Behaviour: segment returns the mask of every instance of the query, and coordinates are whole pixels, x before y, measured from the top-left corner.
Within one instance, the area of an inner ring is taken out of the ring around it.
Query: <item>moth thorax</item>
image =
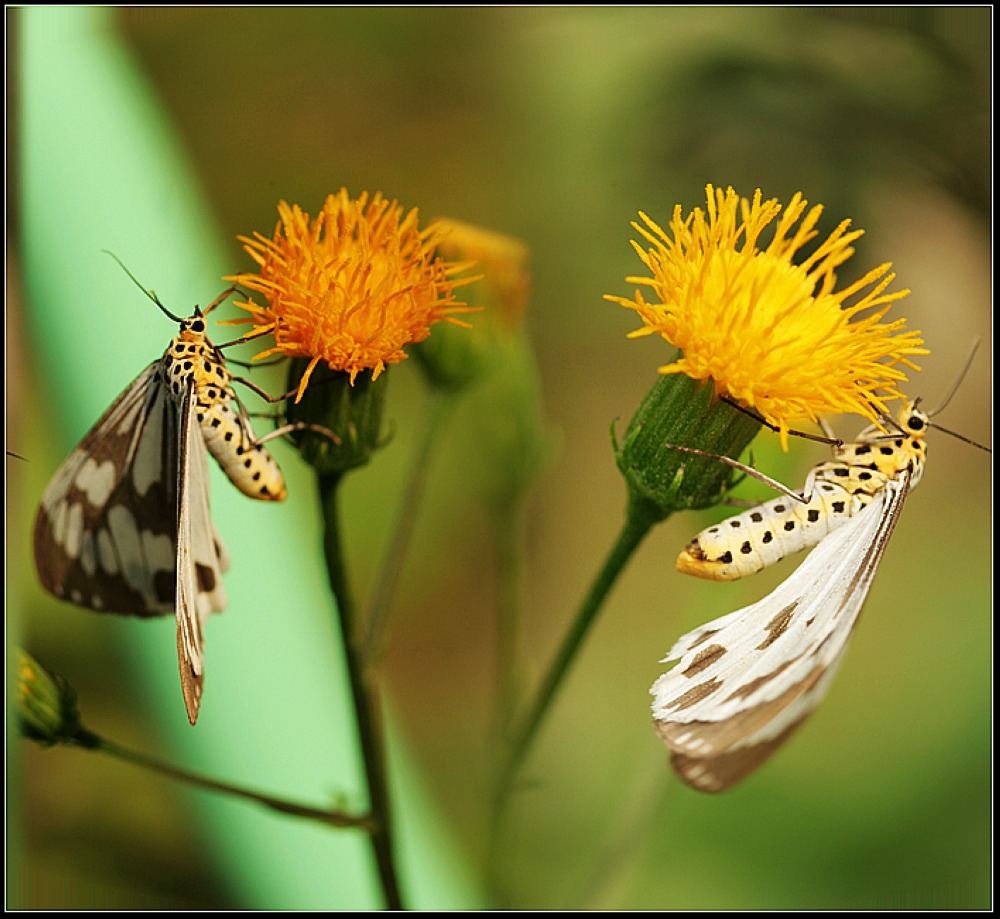
[[[184,398],[190,380],[198,393],[199,402],[205,403],[218,402],[227,402],[234,397],[231,387],[232,377],[216,349],[203,337],[183,333],[172,341],[161,362],[162,372],[174,400],[180,403]]]
[[[813,475],[817,480],[832,483],[842,488],[850,495],[874,495],[884,488],[890,479],[896,476],[899,471],[898,456],[894,453],[891,461],[875,462],[877,461],[863,462],[845,461],[824,463],[814,468]]]
[[[199,399],[198,418],[206,445],[232,483],[247,496],[261,500],[280,501],[285,499],[287,492],[282,472],[268,450],[255,442],[237,414],[228,402],[202,403]]]
[[[901,475],[904,470],[922,462],[926,451],[926,444],[921,435],[913,436],[899,434],[889,436],[883,435],[844,446],[838,453],[839,460],[851,468],[851,475],[858,480],[866,471],[872,471],[872,478],[894,479]]]

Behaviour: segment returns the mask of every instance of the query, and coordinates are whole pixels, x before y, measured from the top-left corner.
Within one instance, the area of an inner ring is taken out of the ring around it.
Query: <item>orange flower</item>
[[[436,222],[420,231],[416,208],[405,214],[401,206],[377,193],[370,199],[366,191],[355,201],[344,190],[329,196],[315,221],[300,209],[283,201],[278,204],[279,220],[271,240],[256,232],[253,238],[238,237],[259,267],[258,273],[242,273],[226,278],[266,297],[266,307],[251,300],[235,304],[251,313],[248,319],[238,320],[256,325],[247,338],[272,334],[276,344],[254,359],[277,353],[311,359],[299,383],[296,401],[300,399],[319,361],[349,375],[351,384],[362,370],[371,370],[373,380],[389,365],[406,359],[405,346],[427,339],[434,324],[441,321],[468,327],[454,315],[475,310],[455,300],[455,290],[475,278],[455,278],[471,264],[446,261],[435,253],[443,233]]]

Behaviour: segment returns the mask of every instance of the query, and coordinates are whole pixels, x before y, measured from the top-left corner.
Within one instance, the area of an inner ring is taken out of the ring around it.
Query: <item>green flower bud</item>
[[[302,422],[324,429],[326,433],[304,430],[292,434],[304,458],[322,475],[339,474],[366,464],[375,450],[382,445],[381,426],[388,374],[385,370],[375,381],[368,372],[360,373],[352,384],[350,374],[342,371],[333,371],[321,364],[316,367],[309,384],[298,403],[289,401],[287,414],[289,422]],[[290,367],[289,378],[293,386],[300,378],[307,363],[307,359],[295,359]]]
[[[64,678],[48,671],[26,652],[18,650],[18,685],[17,700],[18,712],[22,733],[27,737],[45,746],[70,742],[89,747],[91,735],[82,727],[76,701],[76,692]]]
[[[475,267],[479,274],[462,280],[469,288],[465,297],[483,308],[470,327],[464,328],[454,323],[442,323],[434,327],[429,337],[410,349],[426,373],[431,385],[448,390],[457,390],[492,374],[505,357],[505,341],[517,333],[531,297],[532,278],[529,266],[530,252],[521,240],[487,228],[447,218],[439,218],[433,223],[441,233],[435,251],[439,257],[459,260],[457,264]]]
[[[682,374],[670,374],[659,378],[643,401],[628,427],[620,445],[616,444],[616,461],[626,481],[632,503],[646,506],[646,511],[656,519],[663,519],[676,510],[707,507],[719,502],[732,482],[734,469],[718,460],[716,456],[738,457],[761,428],[760,421],[716,398],[711,383],[703,384]],[[669,445],[691,448],[713,455],[701,456],[673,449]]]
[[[496,341],[483,327],[481,322],[474,327],[477,331],[443,323],[426,340],[410,347],[410,353],[416,358],[432,386],[452,391],[461,389],[491,372],[496,362]]]

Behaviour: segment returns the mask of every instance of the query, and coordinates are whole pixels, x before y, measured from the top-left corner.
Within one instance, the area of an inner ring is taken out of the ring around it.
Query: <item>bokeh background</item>
[[[209,626],[209,689],[196,733],[183,723],[170,625],[104,619],[57,603],[36,587],[29,551],[33,510],[52,470],[110,400],[165,345],[170,328],[99,250],[110,247],[178,313],[217,294],[221,276],[248,266],[235,235],[272,229],[280,197],[315,212],[330,191],[380,191],[427,217],[449,215],[520,237],[531,249],[535,291],[524,325],[536,352],[542,416],[552,450],[526,515],[521,649],[530,675],[539,674],[617,533],[625,499],[607,434],[614,418],[624,426],[670,353],[660,342],[625,340],[635,320],[601,296],[631,292],[623,277],[640,269],[628,242],[638,209],[666,222],[675,204],[702,205],[706,182],[786,199],[796,191],[825,206],[824,233],[846,216],[865,231],[844,282],[890,259],[909,295],[899,308],[932,349],[908,390],[934,406],[949,389],[977,336],[984,344],[941,423],[983,444],[991,441],[991,8],[524,8],[115,9],[92,19],[92,41],[132,59],[134,88],[167,125],[166,141],[184,157],[219,246],[219,260],[170,289],[170,248],[149,261],[144,238],[157,229],[115,202],[106,218],[119,235],[76,237],[72,202],[43,216],[51,245],[93,263],[149,330],[152,343],[88,357],[110,376],[95,406],[74,414],[68,399],[74,384],[34,296],[20,229],[31,220],[19,103],[31,93],[20,65],[26,10],[8,10],[12,116],[8,268],[8,447],[29,460],[8,462],[8,635],[72,680],[88,725],[121,742],[191,765],[223,769],[204,749],[218,746],[240,764],[220,776],[318,803],[353,791],[325,750],[352,744],[311,734],[310,707],[324,701],[282,643],[327,617],[300,604],[237,602],[245,578],[265,577],[292,598],[315,558],[279,570],[238,556],[227,580],[233,606]],[[721,797],[703,796],[679,784],[650,725],[648,687],[664,668],[657,662],[680,632],[765,594],[790,566],[732,585],[690,582],[672,568],[677,549],[712,515],[677,516],[647,539],[614,590],[533,753],[498,868],[510,906],[539,909],[981,909],[991,905],[991,458],[938,432],[924,479],[908,501],[831,696],[788,746],[745,785]],[[30,747],[8,732],[8,906],[31,908],[341,908],[372,904],[364,850],[320,858],[328,831],[305,831],[276,816],[237,824],[250,805],[226,805],[105,757]],[[395,614],[387,671],[395,737],[441,853],[442,893],[428,881],[415,899],[423,908],[489,906],[476,876],[484,855],[496,634],[495,558],[475,447],[490,405],[487,386],[463,402],[435,459]],[[413,361],[391,370],[391,445],[346,489],[348,538],[359,592],[367,590],[392,516],[426,390]],[[278,447],[296,491],[272,524],[246,523],[217,480],[212,498],[221,533],[257,526],[259,543],[316,532],[308,476]],[[797,442],[786,457],[764,436],[753,447],[757,466],[796,486],[823,447]],[[262,684],[273,669],[296,689],[285,697],[224,675],[256,654]],[[70,311],[100,323],[104,301],[83,283]],[[157,646],[162,668],[135,649],[137,630]],[[305,867],[301,875],[270,878],[283,859]],[[841,435],[855,434],[857,419],[832,419]]]

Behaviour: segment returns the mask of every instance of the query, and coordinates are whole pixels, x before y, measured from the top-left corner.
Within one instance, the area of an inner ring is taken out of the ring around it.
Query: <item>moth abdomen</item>
[[[907,468],[911,472],[911,487],[920,481],[926,450],[922,434],[926,429],[926,417],[912,404],[904,407],[899,416],[899,428],[915,432],[904,438],[885,434],[874,427],[861,432],[855,442],[846,444],[834,451],[834,460],[817,465],[808,476],[802,493],[806,501],[780,497],[703,530],[680,553],[676,566],[681,572],[713,580],[734,580],[757,572],[792,554],[815,546],[828,534],[858,513]]]
[[[838,483],[810,476],[806,490],[807,499],[804,503],[788,497],[775,499],[706,529],[697,535],[680,554],[677,561],[677,569],[685,573],[713,580],[734,580],[757,572],[792,554],[815,545],[833,529],[839,526],[863,506],[849,490]]]
[[[243,426],[239,416],[228,402],[217,402],[213,405],[199,406],[199,422],[206,445],[232,483],[245,495],[259,500],[282,501],[288,496],[283,475],[276,461],[267,449],[251,440]]]

